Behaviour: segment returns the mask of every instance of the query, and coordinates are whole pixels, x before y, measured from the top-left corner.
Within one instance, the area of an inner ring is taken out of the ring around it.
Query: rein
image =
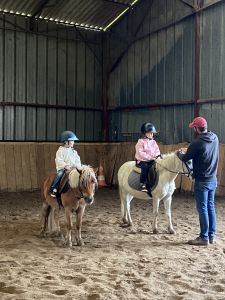
[[[178,171],[173,171],[169,169],[161,164],[157,162],[157,164],[169,172],[174,174],[183,175],[187,175],[188,177],[190,176],[192,171],[191,170],[188,165],[184,162],[182,160],[182,166],[183,172],[178,172],[180,171],[176,172]],[[184,172],[184,165],[185,165],[188,171],[189,172]]]

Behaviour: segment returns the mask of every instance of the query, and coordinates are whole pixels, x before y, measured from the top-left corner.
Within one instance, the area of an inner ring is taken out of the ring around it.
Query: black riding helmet
[[[155,127],[152,123],[148,122],[147,122],[143,124],[142,123],[141,129],[141,133],[146,134],[144,133],[150,132],[156,134],[157,132]]]

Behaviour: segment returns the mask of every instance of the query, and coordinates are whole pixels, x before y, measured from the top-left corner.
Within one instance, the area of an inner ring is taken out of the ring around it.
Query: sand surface
[[[84,215],[82,234],[85,244],[82,248],[76,246],[69,248],[64,247],[61,240],[54,238],[39,238],[41,201],[39,192],[13,193],[0,193],[0,300],[13,299],[19,300],[26,299],[85,299],[89,300],[102,299],[175,299],[225,299],[225,234],[224,230],[225,210],[225,202],[223,198],[216,198],[218,226],[217,244],[206,247],[196,247],[186,244],[187,240],[197,236],[199,227],[194,198],[190,195],[175,195],[172,204],[173,223],[177,235],[169,235],[166,231],[166,220],[162,205],[160,206],[159,227],[160,234],[154,236],[151,231],[152,211],[152,202],[133,199],[131,213],[137,232],[133,233],[127,228],[120,227],[120,203],[117,189],[98,189],[95,202],[92,206],[88,207]],[[65,234],[64,216],[62,210],[61,217],[62,230]]]

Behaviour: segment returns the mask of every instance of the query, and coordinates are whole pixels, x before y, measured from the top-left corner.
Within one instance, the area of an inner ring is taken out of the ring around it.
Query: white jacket
[[[80,157],[77,152],[77,151],[70,147],[68,147],[60,146],[56,153],[55,163],[56,165],[57,173],[60,169],[64,169],[65,166],[76,167],[81,167],[81,162]]]

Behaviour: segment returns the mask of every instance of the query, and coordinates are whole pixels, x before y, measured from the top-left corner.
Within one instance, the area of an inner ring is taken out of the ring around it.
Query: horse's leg
[[[67,232],[66,236],[65,245],[71,247],[72,245],[72,239],[71,234],[73,225],[72,220],[72,211],[69,207],[65,207],[65,215],[67,226]]]
[[[41,230],[40,235],[43,236],[45,235],[48,221],[48,218],[50,211],[51,208],[47,202],[43,202],[41,214]]]
[[[81,204],[76,212],[76,225],[75,238],[77,242],[78,247],[79,246],[83,246],[84,244],[83,239],[82,241],[81,233],[82,219],[85,209],[85,204],[83,205]]]
[[[164,206],[168,222],[168,232],[171,234],[175,234],[175,230],[173,228],[171,214],[171,207],[172,195],[167,195],[164,199],[163,197]]]
[[[153,197],[153,221],[152,225],[153,233],[156,234],[158,233],[157,223],[159,207],[159,202],[160,202],[159,198],[157,198]]]
[[[126,214],[127,220],[128,227],[129,226],[133,226],[133,223],[131,218],[130,209],[130,205],[131,201],[133,198],[133,196],[129,194],[126,194],[125,207]]]
[[[55,227],[54,225],[53,231],[53,235],[57,236],[61,236],[62,235],[61,232],[59,221],[59,217],[60,209],[58,204],[56,204],[53,208],[52,215],[54,223]]]
[[[119,187],[119,192],[121,203],[121,213],[122,223],[124,224],[128,224],[127,211],[126,206],[127,208],[125,201],[126,203],[126,192],[121,188],[123,187]]]

